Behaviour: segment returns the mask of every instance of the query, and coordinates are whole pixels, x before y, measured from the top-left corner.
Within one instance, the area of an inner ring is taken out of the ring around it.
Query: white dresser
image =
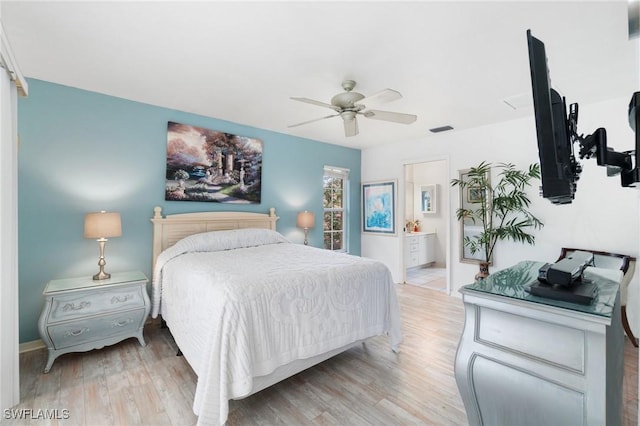
[[[435,262],[435,233],[426,233],[419,232],[415,233],[405,234],[404,238],[405,242],[404,252],[405,260],[405,267],[408,268],[421,266]]]
[[[550,425],[620,425],[622,409],[623,337],[620,316],[619,289],[620,271],[587,267],[585,277],[598,284],[599,294],[592,305],[579,305],[529,295],[524,289],[537,280],[537,271],[544,263],[526,261],[491,275],[486,279],[461,288],[465,310],[465,324],[456,356],[455,377],[467,414],[469,425],[512,425],[527,426]]]
[[[46,299],[39,321],[39,332],[49,352],[48,359],[44,372],[48,373],[56,358],[65,353],[86,351],[114,344],[129,337],[136,337],[144,347],[143,327],[150,310],[150,305],[146,287],[148,279],[141,271],[112,273],[110,279],[94,281],[91,276],[78,278],[53,280],[48,283],[43,293]]]

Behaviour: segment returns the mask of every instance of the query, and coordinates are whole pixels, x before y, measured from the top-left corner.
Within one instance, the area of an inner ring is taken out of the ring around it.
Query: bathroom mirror
[[[437,192],[437,185],[434,184],[430,185],[420,185],[419,201],[422,214],[435,214],[437,211]]]

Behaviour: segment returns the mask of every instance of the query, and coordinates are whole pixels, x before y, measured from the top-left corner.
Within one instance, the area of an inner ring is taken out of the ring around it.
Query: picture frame
[[[390,180],[388,181],[382,181],[362,183],[362,232],[367,233],[383,235],[396,235],[396,180]]]
[[[437,184],[430,184],[428,185],[422,185],[420,189],[420,198],[421,212],[424,214],[433,214],[437,213]]]
[[[167,147],[165,183],[165,201],[189,201],[246,204],[261,204],[263,142],[259,139],[170,121],[167,124]]]
[[[478,203],[482,202],[483,196],[483,189],[478,187],[468,187],[467,190],[467,202],[470,203]]]

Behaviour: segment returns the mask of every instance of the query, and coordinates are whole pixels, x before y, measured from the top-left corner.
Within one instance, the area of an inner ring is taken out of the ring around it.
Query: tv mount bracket
[[[640,137],[638,130],[640,119],[640,92],[635,92],[632,96],[629,107],[629,121],[630,127],[635,131],[635,150],[621,152],[617,152],[612,149],[607,147],[606,138],[606,130],[603,128],[596,129],[593,134],[585,136],[577,134],[578,104],[571,104],[569,108],[569,116],[568,118],[570,135],[572,140],[579,142],[580,146],[579,155],[580,159],[587,159],[591,158],[595,155],[598,166],[607,166],[607,176],[621,175],[621,185],[624,187],[636,187],[640,181],[640,171],[638,167],[638,161],[636,153],[640,153]],[[632,158],[636,158],[634,163]]]

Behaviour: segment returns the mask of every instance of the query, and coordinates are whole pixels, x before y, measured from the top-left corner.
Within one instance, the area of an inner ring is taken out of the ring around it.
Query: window
[[[325,249],[346,252],[348,248],[347,245],[347,228],[348,182],[349,170],[330,166],[324,166],[323,193],[323,215],[324,245]]]

